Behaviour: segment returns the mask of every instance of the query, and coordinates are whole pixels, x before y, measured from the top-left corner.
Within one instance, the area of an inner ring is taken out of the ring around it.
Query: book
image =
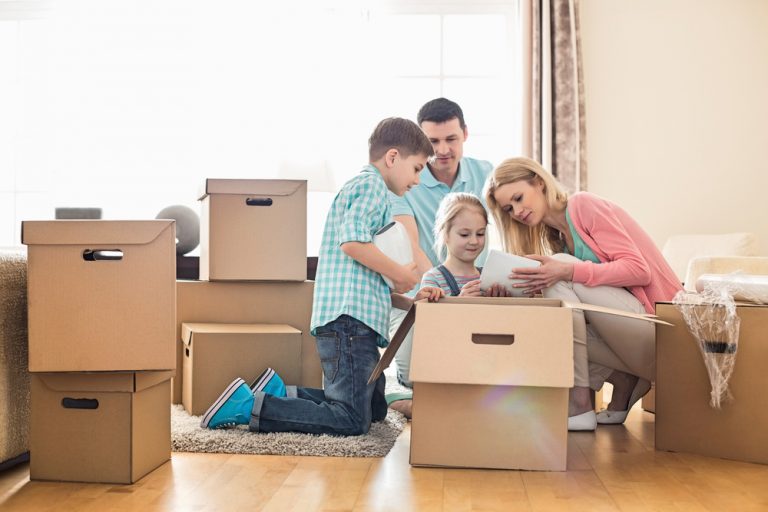
[[[491,250],[481,273],[480,280],[480,288],[484,291],[491,287],[494,283],[498,283],[504,286],[514,297],[522,297],[524,288],[514,288],[513,284],[526,282],[522,279],[511,279],[508,277],[513,268],[528,267],[538,267],[541,263],[535,260],[511,254],[496,250]]]

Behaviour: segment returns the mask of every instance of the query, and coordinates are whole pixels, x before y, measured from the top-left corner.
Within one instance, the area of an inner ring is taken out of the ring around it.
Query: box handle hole
[[[273,204],[273,200],[270,198],[246,198],[246,205],[251,206],[270,206]]]
[[[98,399],[74,398],[68,398],[66,397],[62,399],[62,406],[67,409],[97,409],[99,405]]]
[[[86,261],[115,261],[123,259],[123,251],[116,249],[85,249],[83,252],[83,259]]]
[[[477,333],[473,333],[471,337],[473,343],[483,345],[512,345],[515,340],[515,334],[495,334]]]

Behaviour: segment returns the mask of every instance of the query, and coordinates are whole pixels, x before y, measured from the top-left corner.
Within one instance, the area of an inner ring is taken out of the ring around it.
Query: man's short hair
[[[430,141],[418,125],[408,119],[393,117],[382,120],[375,128],[369,139],[369,158],[371,162],[378,160],[390,149],[395,148],[405,157],[416,154],[430,157],[434,155],[434,150]]]
[[[430,101],[423,105],[419,111],[417,117],[418,124],[421,125],[424,121],[428,121],[436,123],[441,123],[449,121],[452,119],[457,118],[462,129],[466,128],[463,112],[460,106],[456,103],[450,100],[441,97]]]

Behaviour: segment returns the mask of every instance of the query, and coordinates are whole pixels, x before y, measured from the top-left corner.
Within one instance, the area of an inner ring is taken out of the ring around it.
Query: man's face
[[[431,142],[435,152],[435,158],[429,165],[435,171],[439,173],[454,174],[458,171],[459,162],[463,155],[463,145],[468,135],[466,128],[462,129],[459,122],[458,118],[454,118],[445,122],[437,123],[430,121],[423,121],[420,126]]]

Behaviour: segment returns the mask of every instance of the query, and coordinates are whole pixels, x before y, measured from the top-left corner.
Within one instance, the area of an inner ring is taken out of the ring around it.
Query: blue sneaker
[[[251,389],[252,393],[259,391],[278,397],[287,397],[286,387],[283,381],[273,368],[267,368],[251,385]]]
[[[200,424],[202,428],[209,428],[214,429],[238,425],[248,425],[254,401],[254,397],[250,389],[242,378],[236,378],[214,402],[203,416]]]

